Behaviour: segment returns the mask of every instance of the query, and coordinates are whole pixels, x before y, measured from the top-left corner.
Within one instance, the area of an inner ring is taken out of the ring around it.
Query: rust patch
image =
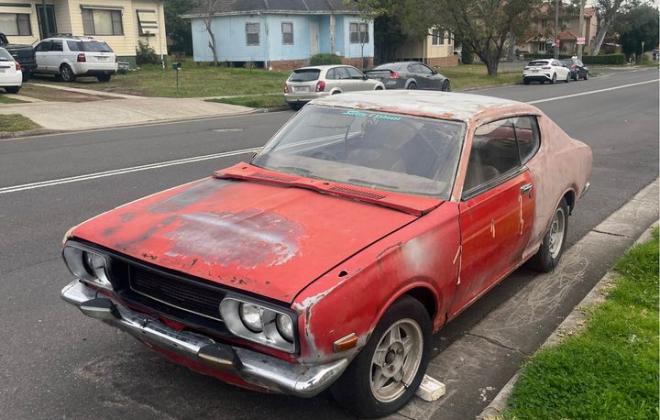
[[[302,229],[295,223],[276,214],[256,209],[251,209],[236,213],[219,213],[207,212],[187,214],[180,217],[181,225],[167,235],[173,242],[173,246],[168,255],[173,256],[186,256],[195,255],[203,258],[206,262],[224,265],[237,264],[250,268],[260,265],[271,266],[284,264],[296,255],[299,249],[298,239],[302,233]]]
[[[213,194],[228,185],[230,181],[209,178],[168,198],[163,201],[154,204],[148,209],[154,213],[161,213],[178,212],[195,203]]]
[[[175,215],[171,215],[164,219],[160,222],[151,227],[137,237],[129,240],[119,242],[115,245],[120,250],[126,250],[137,244],[141,244],[149,239],[164,228],[170,225],[175,222],[179,218]]]

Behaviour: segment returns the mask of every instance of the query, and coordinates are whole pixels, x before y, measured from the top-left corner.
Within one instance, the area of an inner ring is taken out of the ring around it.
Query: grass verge
[[[222,98],[207,100],[210,102],[226,103],[227,104],[244,106],[254,108],[264,108],[271,109],[286,108],[287,106],[286,102],[281,94],[274,95],[266,95],[242,97]]]
[[[28,118],[23,116],[19,114],[0,114],[0,133],[13,133],[40,128],[40,126]]]
[[[593,310],[582,333],[567,339],[558,346],[542,350],[525,366],[508,402],[509,408],[503,417],[512,419],[658,419],[658,392],[658,315],[658,266],[658,232],[656,228],[651,241],[634,247],[616,264],[616,270],[620,275],[604,303]]]
[[[0,104],[10,104],[25,103],[25,102],[14,98],[9,96],[4,95],[0,95]]]
[[[458,91],[486,87],[506,85],[520,83],[522,79],[522,73],[520,69],[512,70],[507,70],[503,68],[499,70],[497,76],[488,76],[485,65],[481,64],[472,64],[470,65],[461,65],[453,67],[441,67],[437,69],[443,75],[450,78],[453,91]]]

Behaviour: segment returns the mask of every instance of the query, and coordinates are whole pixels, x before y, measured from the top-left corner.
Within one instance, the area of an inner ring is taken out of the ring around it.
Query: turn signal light
[[[357,346],[358,340],[358,336],[354,333],[350,334],[337,340],[333,344],[333,349],[335,353],[342,352],[353,348]]]
[[[318,81],[316,85],[316,92],[323,92],[325,89],[326,85],[325,81]]]

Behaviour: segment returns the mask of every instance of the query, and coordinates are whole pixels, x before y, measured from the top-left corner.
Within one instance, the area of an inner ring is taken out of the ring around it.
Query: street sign
[[[585,37],[578,37],[577,40],[577,45],[584,45],[586,44],[585,39]]]

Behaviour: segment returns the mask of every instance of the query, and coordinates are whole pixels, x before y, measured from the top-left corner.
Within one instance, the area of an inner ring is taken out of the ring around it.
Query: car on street
[[[576,57],[571,57],[573,58],[561,60],[561,63],[570,70],[570,76],[572,80],[576,81],[580,79],[587,80],[589,73],[589,67],[585,66],[583,62]]]
[[[565,248],[570,214],[589,187],[593,154],[587,145],[570,137],[542,111],[531,105],[499,98],[467,94],[400,91],[356,92],[315,99],[285,124],[253,159],[215,172],[212,176],[157,193],[102,214],[69,230],[64,237],[63,258],[74,278],[61,292],[63,298],[86,314],[129,333],[171,361],[244,388],[311,397],[329,388],[338,402],[360,416],[385,416],[401,408],[417,391],[432,353],[431,336],[524,263],[544,273],[556,267]]]
[[[35,56],[33,48],[31,45],[11,43],[5,34],[0,32],[0,47],[5,49],[14,59],[14,60],[20,64],[22,71],[23,81],[27,81],[32,72],[36,66]]]
[[[569,82],[571,75],[571,71],[558,60],[554,59],[538,59],[530,61],[524,68],[523,73],[523,83],[528,84],[533,81],[537,81],[542,84],[546,82],[546,81],[553,84],[557,81]]]
[[[313,99],[330,95],[334,95],[342,93],[369,90],[385,90],[384,84],[379,81],[370,79],[362,72],[353,66],[345,65],[326,65],[305,67],[294,70],[285,83],[284,88],[284,96],[287,103],[292,109],[297,110]]]
[[[62,36],[44,39],[35,46],[35,52],[37,67],[34,71],[35,73],[55,75],[59,80],[66,82],[73,82],[78,77],[88,76],[95,77],[101,82],[108,82],[118,69],[117,57],[113,51],[106,42],[87,37]]]
[[[0,87],[4,88],[7,93],[18,94],[22,86],[23,77],[20,62],[19,64],[6,49],[0,47]]]
[[[386,89],[407,89],[412,90],[417,89],[426,90],[451,91],[450,80],[427,65],[419,62],[395,62],[391,63],[382,64],[365,73],[372,79],[380,80],[384,84]]]

